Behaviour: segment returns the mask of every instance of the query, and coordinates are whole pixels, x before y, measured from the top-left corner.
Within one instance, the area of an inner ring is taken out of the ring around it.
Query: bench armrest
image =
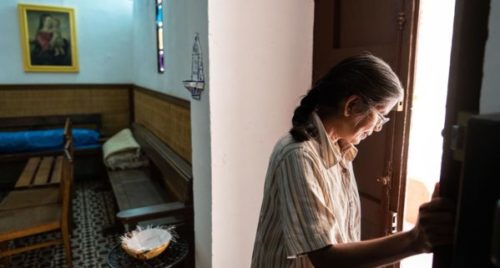
[[[141,221],[158,218],[174,215],[184,214],[189,217],[190,208],[181,202],[171,202],[167,203],[136,208],[131,209],[123,210],[117,213],[117,218],[124,224],[131,223],[135,223]]]

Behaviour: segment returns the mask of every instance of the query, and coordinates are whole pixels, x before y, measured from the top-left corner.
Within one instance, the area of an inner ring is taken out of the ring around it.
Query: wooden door
[[[362,239],[377,237],[385,235],[397,229],[402,230],[403,203],[404,197],[410,111],[409,110],[412,92],[413,53],[414,54],[418,0],[315,0],[315,12],[313,78],[315,80],[322,76],[333,65],[346,57],[367,51],[382,58],[389,63],[399,76],[405,88],[405,100],[398,106],[398,110],[390,113],[391,120],[380,133],[374,134],[359,145],[359,153],[354,163],[354,167],[360,193],[362,208]],[[392,223],[393,216],[397,222],[395,229]]]
[[[440,184],[441,182],[441,195],[452,199],[457,200],[462,163],[455,150],[456,146],[452,146],[452,126],[458,124],[460,113],[479,114],[480,94],[482,82],[485,45],[488,34],[488,17],[490,9],[490,1],[478,1],[456,0],[454,25],[451,52],[449,79],[445,123],[443,134],[443,152]],[[434,256],[433,268],[439,268],[451,267],[451,247],[439,248]]]

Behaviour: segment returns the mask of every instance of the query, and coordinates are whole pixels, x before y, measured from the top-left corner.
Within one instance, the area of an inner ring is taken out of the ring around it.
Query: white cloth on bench
[[[122,130],[113,136],[107,141],[103,145],[103,156],[105,165],[109,168],[113,170],[118,169],[125,169],[142,167],[148,165],[147,159],[142,155],[140,146],[134,138],[132,133],[130,129],[127,128]]]

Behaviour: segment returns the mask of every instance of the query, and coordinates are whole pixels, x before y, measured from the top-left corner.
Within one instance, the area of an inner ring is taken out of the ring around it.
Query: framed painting
[[[23,4],[19,4],[18,7],[20,31],[24,70],[28,72],[78,72],[79,70],[77,47],[76,42],[75,17],[73,8]]]

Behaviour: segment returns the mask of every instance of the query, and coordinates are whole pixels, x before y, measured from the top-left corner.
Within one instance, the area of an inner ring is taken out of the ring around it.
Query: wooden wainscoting
[[[150,130],[173,149],[177,153],[187,161],[192,164],[191,129],[190,106],[189,101],[180,99],[154,91],[136,86],[134,86],[133,94],[134,112],[134,121],[143,125]]]
[[[128,127],[131,120],[130,115],[130,95],[131,85],[126,84],[124,85],[0,85],[0,117],[32,116],[51,115],[100,113],[102,116],[102,134],[105,136],[110,136],[122,129]]]
[[[190,104],[187,100],[179,99],[159,92],[128,84],[118,85],[92,85],[67,84],[63,85],[0,85],[0,117],[42,116],[47,115],[82,114],[98,113],[102,115],[102,134],[109,137],[121,130],[130,126],[130,122],[136,122],[145,126],[172,148],[178,154],[191,164],[192,160]]]

